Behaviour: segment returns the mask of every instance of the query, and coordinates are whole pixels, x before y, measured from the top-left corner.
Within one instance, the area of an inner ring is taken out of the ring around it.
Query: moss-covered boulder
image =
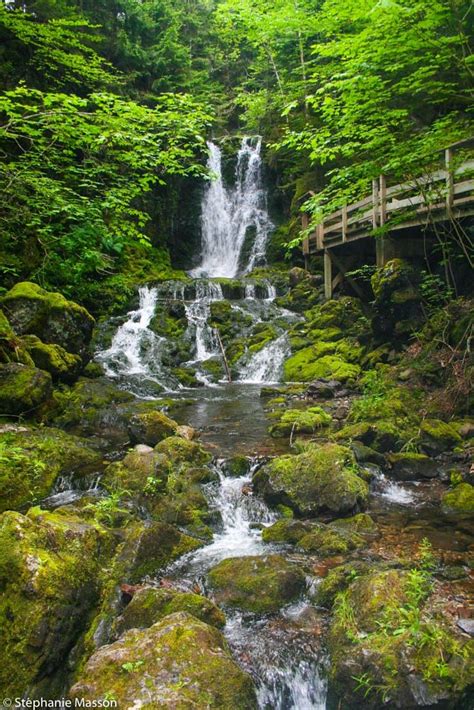
[[[0,415],[33,415],[39,406],[50,398],[52,393],[52,379],[49,373],[37,368],[18,363],[0,364]]]
[[[323,511],[335,514],[348,513],[366,505],[368,498],[368,484],[358,476],[358,466],[350,449],[336,444],[326,444],[322,446],[308,445],[303,452],[297,455],[287,455],[276,458],[259,471],[254,478],[255,487],[271,503],[282,503],[290,507],[298,514],[311,516]]]
[[[463,707],[463,698],[472,681],[474,661],[474,642],[464,637],[441,611],[439,598],[433,595],[429,574],[425,571],[416,568],[408,570],[386,569],[381,571],[376,570],[355,578],[347,589],[336,596],[328,642],[331,658],[330,683],[332,693],[345,708],[379,708],[384,705],[402,708],[414,708],[422,705],[435,706],[439,703],[446,707]]]
[[[361,547],[365,544],[364,538],[360,535],[348,529],[340,528],[333,528],[328,525],[319,524],[315,523],[310,531],[299,540],[297,547],[305,552],[315,554],[321,557],[326,557],[346,554],[352,550]]]
[[[460,483],[443,495],[441,503],[443,511],[449,515],[462,518],[474,518],[474,486],[468,483]]]
[[[91,657],[79,679],[70,692],[70,698],[91,701],[107,696],[116,699],[120,708],[142,707],[155,708],[235,708],[239,710],[256,710],[257,704],[251,679],[233,660],[223,635],[214,627],[207,625],[184,611],[166,617],[148,629],[129,631],[116,642],[100,649]]]
[[[27,282],[22,282],[17,284],[0,299],[0,304],[17,335],[33,334],[37,336],[45,343],[51,343],[59,345],[68,352],[85,357],[94,325],[94,320],[87,310],[75,303],[64,298],[61,294],[48,292],[36,284]]]
[[[328,426],[332,420],[332,416],[320,407],[316,406],[305,409],[287,409],[274,413],[279,415],[279,421],[270,427],[269,431],[272,437],[286,436],[292,433],[297,434],[313,434],[316,430]]]
[[[315,603],[327,608],[331,608],[338,594],[343,591],[358,577],[370,571],[370,564],[360,560],[354,560],[337,566],[330,570],[317,587],[314,597]]]
[[[397,258],[389,261],[381,268],[376,271],[372,277],[371,282],[375,298],[374,315],[372,322],[372,328],[377,335],[385,336],[390,338],[408,335],[422,324],[422,311],[420,305],[421,298],[419,290],[420,274],[407,262],[402,259]]]
[[[154,451],[151,447],[144,445],[137,445],[120,461],[109,464],[103,473],[102,484],[109,490],[124,490],[135,496],[145,494],[148,479],[153,478],[155,482],[155,492],[164,491],[170,467],[168,459]]]
[[[135,540],[131,539],[128,543],[134,546],[133,567],[129,572],[129,581],[133,583],[140,581],[145,577],[155,575],[167,564],[177,559],[181,556],[202,546],[202,542],[182,533],[175,527],[169,524],[155,521],[141,527],[136,531]]]
[[[200,444],[196,442],[188,440],[178,436],[172,436],[165,439],[155,447],[155,451],[168,457],[174,464],[183,463],[193,464],[195,466],[203,466],[209,463],[212,459],[212,455]]]
[[[420,428],[421,434],[421,443],[423,450],[430,454],[438,454],[444,451],[449,450],[462,443],[462,439],[454,425],[437,419],[426,419],[421,422]]]
[[[251,463],[250,459],[243,455],[236,455],[232,457],[225,460],[223,464],[223,469],[227,476],[236,477],[240,477],[244,476],[249,472],[250,464]]]
[[[299,596],[305,587],[305,577],[300,568],[277,555],[268,556],[232,558],[226,559],[211,569],[208,575],[208,580],[217,603],[230,607],[261,614],[275,612]]]
[[[286,381],[301,382],[309,382],[316,379],[326,378],[346,382],[359,376],[361,369],[357,363],[349,360],[347,356],[352,360],[356,354],[360,352],[360,346],[354,343],[352,347],[345,341],[327,343],[323,342],[301,349],[285,361],[284,368],[284,377]]]
[[[59,476],[79,477],[88,473],[99,472],[102,467],[101,455],[89,448],[87,441],[52,428],[10,427],[5,431],[0,431],[0,511],[20,509],[42,499],[48,495]]]
[[[34,362],[26,348],[22,338],[18,336],[13,330],[9,322],[4,313],[0,309],[0,363],[18,362],[26,365],[33,366]]]
[[[207,597],[189,592],[182,592],[177,590],[145,586],[135,592],[130,602],[125,608],[121,616],[116,619],[113,626],[112,635],[117,638],[126,631],[134,628],[139,629],[148,628],[170,614],[178,612],[186,612],[206,623],[221,629],[226,621],[224,613]]]
[[[129,427],[130,438],[133,443],[143,444],[154,446],[167,437],[176,434],[179,424],[160,411],[156,410],[154,411],[144,412],[135,414],[130,418]]]
[[[262,541],[270,543],[283,543],[296,544],[303,537],[311,531],[313,524],[311,521],[306,521],[289,518],[283,518],[262,530]]]
[[[22,341],[33,361],[35,366],[50,373],[54,381],[60,381],[69,382],[74,381],[78,377],[83,365],[82,360],[80,356],[67,352],[61,345],[43,343],[37,336],[33,335],[23,336]]]
[[[66,510],[58,510],[53,513],[34,508],[25,516],[15,512],[6,512],[0,518],[0,588],[2,593],[0,603],[0,685],[4,693],[13,697],[23,697],[26,692],[32,693],[39,683],[45,692],[57,672],[62,670],[68,653],[83,630],[91,609],[98,599],[98,573],[105,559],[112,554],[114,541],[108,532],[95,523],[88,523]]]

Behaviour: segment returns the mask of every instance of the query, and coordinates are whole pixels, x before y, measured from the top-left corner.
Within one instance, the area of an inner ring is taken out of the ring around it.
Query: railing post
[[[347,205],[342,206],[342,240],[344,243],[347,239],[348,221],[348,212]]]
[[[378,227],[379,221],[379,215],[378,217],[379,209],[379,185],[378,180],[374,179],[372,182],[372,199],[373,205],[372,222],[374,231]]]
[[[445,152],[446,180],[446,207],[448,214],[452,212],[454,197],[454,176],[452,164],[453,153],[452,148],[448,148]]]
[[[386,221],[387,211],[386,181],[385,175],[381,175],[379,179],[379,189],[380,211],[380,226],[384,225]]]
[[[324,254],[324,287],[326,301],[332,299],[332,264],[328,249],[325,249]]]
[[[318,250],[322,250],[324,246],[324,220],[319,224],[317,226],[317,233],[316,231],[317,239],[317,246]]]

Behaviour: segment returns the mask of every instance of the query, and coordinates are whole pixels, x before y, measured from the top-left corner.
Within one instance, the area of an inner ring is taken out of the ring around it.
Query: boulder
[[[392,469],[392,474],[397,480],[410,481],[436,477],[438,474],[439,467],[436,461],[426,455],[412,452],[404,453],[392,453],[387,457]]]
[[[22,282],[17,284],[0,299],[0,304],[7,316],[13,328],[18,335],[34,334],[46,344],[52,343],[60,346],[70,353],[86,358],[94,324],[94,319],[85,308],[65,298],[59,293],[48,292],[36,284],[27,282]]]
[[[474,486],[468,483],[460,483],[453,488],[445,493],[442,498],[441,503],[442,509],[446,514],[462,518],[467,518],[474,517]]]
[[[186,612],[206,623],[221,629],[225,624],[225,615],[212,601],[202,595],[170,589],[146,586],[138,589],[134,594],[130,602],[113,624],[112,636],[117,638],[126,631],[134,628],[139,629],[148,628],[170,614],[178,612]]]
[[[18,363],[9,363],[0,366],[0,415],[32,415],[37,408],[52,396],[52,379],[49,373],[37,368]]]
[[[208,581],[217,603],[230,607],[261,614],[275,612],[298,597],[303,591],[305,587],[305,576],[301,569],[294,564],[277,555],[226,558],[208,572]]]
[[[473,643],[459,632],[440,607],[439,597],[431,597],[432,584],[428,572],[414,568],[410,570],[390,569],[376,569],[352,579],[348,587],[336,596],[328,640],[329,651],[331,655],[330,682],[330,693],[342,707],[377,709],[385,705],[396,708],[414,708],[422,706],[464,707],[465,694],[471,683],[474,666]],[[347,575],[343,574],[340,580],[341,587],[347,586]]]
[[[0,477],[0,511],[20,509],[42,499],[48,495],[59,476],[79,477],[86,474],[100,471],[102,467],[101,455],[89,448],[87,441],[52,428],[16,427],[4,432],[0,432],[0,450],[1,454]]]
[[[435,419],[425,419],[420,423],[421,441],[422,449],[428,454],[435,455],[451,449],[462,443],[461,437],[456,429],[453,425],[443,421]]]
[[[177,709],[182,708],[238,708],[242,710],[256,710],[257,704],[251,678],[233,660],[223,635],[214,627],[206,624],[185,612],[172,613],[146,630],[130,630],[117,641],[98,650],[88,661],[78,681],[70,691],[70,698],[85,701],[92,701],[109,696],[113,697],[123,709],[140,707]]]
[[[54,381],[72,382],[77,378],[82,368],[83,363],[80,356],[67,352],[64,348],[59,345],[43,343],[37,336],[32,335],[22,336],[22,341],[26,349],[34,362],[35,366],[50,373]]]
[[[325,444],[322,446],[308,445],[303,452],[297,455],[287,455],[276,458],[258,471],[254,478],[255,487],[271,503],[282,503],[290,507],[299,515],[313,516],[321,512],[327,512],[337,515],[351,512],[367,504],[369,490],[366,482],[358,476],[359,469],[350,449],[336,444]]]
[[[26,516],[10,511],[0,516],[0,588],[2,592],[0,604],[0,685],[5,694],[12,697],[23,697],[25,692],[33,695],[35,687],[41,684],[41,690],[46,696],[49,683],[54,684],[55,674],[63,672],[67,654],[83,631],[91,610],[99,596],[99,572],[106,558],[112,554],[114,545],[113,537],[97,523],[88,523],[67,510],[48,512],[33,508]]]
[[[336,380],[331,380],[321,379],[311,382],[306,391],[306,396],[315,399],[330,399],[335,397],[338,392],[342,389],[342,383]]]
[[[168,417],[160,411],[153,411],[149,412],[140,412],[131,416],[128,428],[130,435],[130,440],[136,444],[146,444],[149,446],[154,446],[167,437],[175,435],[178,428],[178,423]]]

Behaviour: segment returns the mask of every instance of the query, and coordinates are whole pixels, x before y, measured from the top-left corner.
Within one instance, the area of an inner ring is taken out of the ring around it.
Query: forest
[[[474,202],[474,9],[467,0],[2,0],[0,15],[0,692],[13,707],[215,708],[223,710],[336,710],[426,707],[465,710],[474,702],[474,608],[472,552],[474,548],[473,280]]]

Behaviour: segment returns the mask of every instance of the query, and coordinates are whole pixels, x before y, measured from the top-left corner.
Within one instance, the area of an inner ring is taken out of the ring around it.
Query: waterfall
[[[264,383],[279,382],[281,378],[284,360],[290,356],[290,346],[287,334],[283,333],[280,337],[270,342],[254,355],[240,373],[239,381],[250,383]]]
[[[273,226],[268,215],[266,203],[266,193],[262,184],[261,137],[251,138],[246,137],[242,141],[237,160],[235,186],[227,187],[224,183],[222,173],[222,156],[219,147],[208,141],[209,155],[207,167],[216,178],[209,183],[203,198],[201,222],[202,236],[202,260],[200,265],[190,273],[194,277],[222,277],[233,278],[240,272],[246,273],[264,259],[267,239]],[[251,227],[255,231],[246,266],[241,264],[241,255],[248,231]]]
[[[166,340],[153,332],[149,327],[154,314],[158,295],[157,289],[144,286],[139,289],[139,309],[128,312],[126,322],[118,328],[108,349],[97,354],[97,358],[104,366],[107,375],[113,377],[120,375],[130,376],[144,375],[154,380],[162,374],[161,365],[161,356]]]
[[[195,361],[204,361],[216,354],[220,354],[219,345],[215,331],[211,327],[208,322],[210,315],[210,302],[223,299],[222,287],[217,283],[202,281],[196,282],[196,295],[195,300],[185,305],[186,316],[188,321],[188,334],[195,343]]]

